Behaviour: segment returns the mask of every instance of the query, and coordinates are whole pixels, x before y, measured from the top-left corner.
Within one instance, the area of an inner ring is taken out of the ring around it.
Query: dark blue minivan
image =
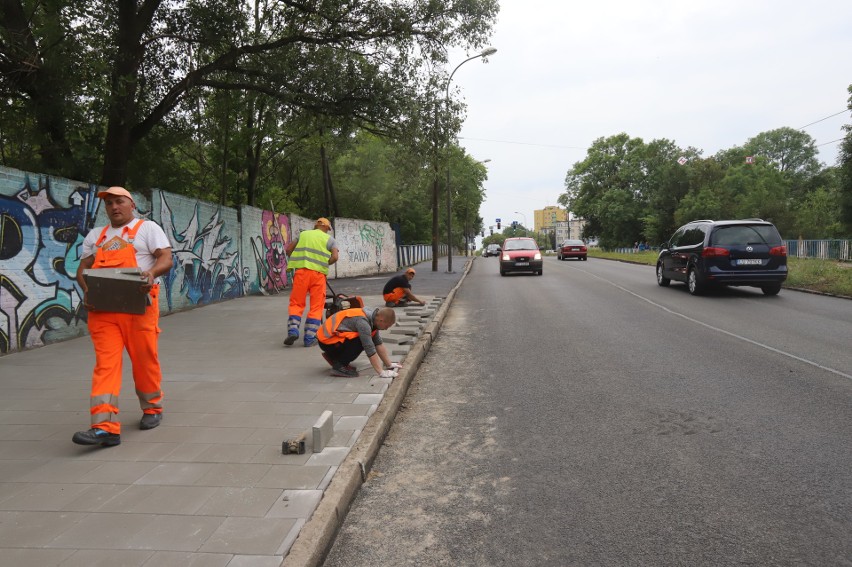
[[[668,241],[662,244],[656,266],[657,283],[661,286],[668,286],[672,280],[685,282],[691,294],[698,295],[710,287],[719,285],[760,287],[765,295],[777,295],[787,277],[787,249],[776,227],[770,222],[759,219],[717,221],[709,220],[697,220],[680,227]]]

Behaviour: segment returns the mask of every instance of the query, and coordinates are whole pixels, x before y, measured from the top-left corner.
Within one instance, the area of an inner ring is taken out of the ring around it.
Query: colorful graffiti
[[[368,246],[372,245],[375,251],[376,266],[381,269],[382,257],[382,252],[384,237],[384,227],[380,225],[372,225],[365,223],[360,227],[359,233],[363,244]]]
[[[38,177],[38,187],[33,187],[29,175],[24,175],[22,186],[11,195],[0,195],[0,259],[3,267],[0,276],[0,353],[39,346],[54,341],[85,334],[85,318],[80,316],[81,292],[75,279],[82,241],[93,225],[99,203],[94,185],[76,187],[67,197],[68,207],[62,208],[51,191],[50,177]]]
[[[286,215],[274,213],[270,211],[262,211],[260,237],[251,238],[252,251],[256,263],[260,290],[267,293],[278,292],[287,286],[287,257],[285,251],[289,229],[289,221]]]
[[[192,213],[184,229],[180,231],[176,225],[176,216],[169,205],[164,192],[159,191],[161,223],[172,245],[174,264],[170,273],[164,276],[170,311],[183,306],[175,301],[175,295],[187,298],[190,306],[243,296],[243,286],[239,252],[229,252],[235,245],[225,231],[225,224],[221,218],[221,207],[217,209],[202,228],[200,220],[200,204],[195,201]]]

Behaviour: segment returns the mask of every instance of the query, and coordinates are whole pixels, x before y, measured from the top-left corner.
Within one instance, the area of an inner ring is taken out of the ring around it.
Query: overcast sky
[[[593,140],[622,133],[648,141],[663,138],[702,150],[704,157],[743,143],[759,133],[782,127],[799,128],[837,113],[842,113],[803,129],[815,139],[821,161],[834,166],[837,156],[842,125],[852,123],[846,108],[852,76],[852,3],[848,0],[714,0],[596,0],[589,2],[557,0],[503,0],[491,43],[498,51],[487,60],[473,59],[457,69],[451,84],[451,96],[463,98],[469,107],[459,142],[476,160],[489,160],[485,202],[480,210],[487,230],[498,219],[533,224],[533,210],[557,204],[567,171],[584,157]],[[465,52],[456,52],[450,63],[450,71],[465,59]]]

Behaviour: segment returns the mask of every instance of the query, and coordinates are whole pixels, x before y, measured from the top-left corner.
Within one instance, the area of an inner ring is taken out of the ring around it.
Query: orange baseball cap
[[[123,187],[113,186],[104,191],[99,192],[97,196],[102,199],[113,197],[122,196],[130,199],[130,200],[135,202],[130,192]]]
[[[406,269],[406,273],[416,274],[416,272],[414,268],[410,268],[410,267]]]
[[[329,228],[330,230],[332,227],[330,222],[327,218],[323,217],[319,217],[321,218],[318,218],[315,224],[319,225],[323,225]]]

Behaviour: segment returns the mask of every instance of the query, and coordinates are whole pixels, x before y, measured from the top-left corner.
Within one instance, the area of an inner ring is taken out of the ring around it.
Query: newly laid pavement
[[[108,448],[77,446],[70,441],[74,432],[89,427],[88,398],[94,355],[90,339],[85,337],[0,357],[0,566],[280,567],[319,565],[370,465],[415,373],[471,264],[458,255],[453,261],[455,273],[447,273],[445,258],[434,273],[429,262],[418,265],[413,291],[428,304],[397,309],[397,325],[381,333],[394,359],[405,363],[398,379],[378,379],[364,355],[354,362],[361,372],[360,378],[333,378],[317,347],[283,346],[289,293],[238,299],[161,317],[160,355],[164,373],[164,418],[161,426],[148,432],[137,429],[141,413],[135,396],[129,361],[125,358],[121,403],[122,445]],[[330,281],[335,292],[361,295],[368,307],[382,306],[381,288],[391,274]],[[283,454],[282,442],[299,438],[306,433],[306,452]]]

